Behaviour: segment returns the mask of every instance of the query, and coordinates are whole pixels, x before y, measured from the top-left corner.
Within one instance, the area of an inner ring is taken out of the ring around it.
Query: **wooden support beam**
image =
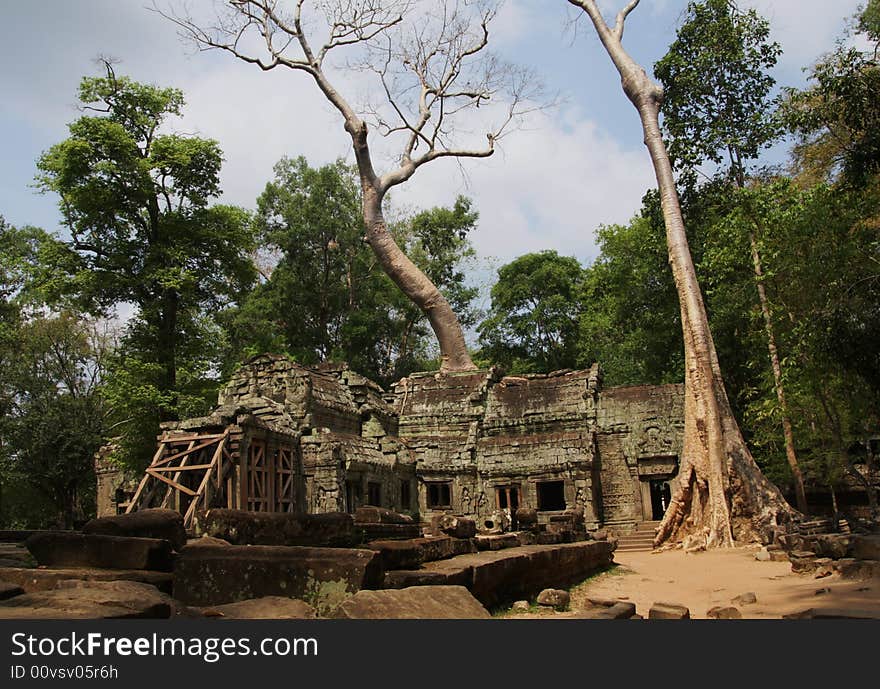
[[[165,483],[174,488],[191,496],[197,495],[196,491],[194,491],[166,477],[152,469],[147,469],[147,474]]]

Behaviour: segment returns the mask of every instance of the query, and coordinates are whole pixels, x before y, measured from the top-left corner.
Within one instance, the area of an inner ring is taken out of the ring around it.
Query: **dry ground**
[[[756,593],[757,602],[750,605],[737,605],[744,618],[769,619],[815,607],[874,611],[880,613],[880,579],[865,581],[841,580],[836,574],[819,580],[809,576],[792,574],[789,562],[762,562],[754,559],[755,547],[686,554],[680,550],[657,552],[629,552],[615,553],[616,568],[595,577],[573,589],[571,607],[573,611],[589,606],[588,598],[620,598],[636,603],[637,613],[646,617],[654,601],[676,603],[688,607],[692,618],[706,618],[707,610],[713,607],[730,605],[733,598],[747,592]],[[557,613],[538,611],[533,610],[529,613],[511,614],[517,618],[530,617],[568,617],[575,613]]]

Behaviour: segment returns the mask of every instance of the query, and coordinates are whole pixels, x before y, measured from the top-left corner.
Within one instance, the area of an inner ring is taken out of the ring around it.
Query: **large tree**
[[[202,22],[184,12],[161,11],[201,47],[221,49],[266,71],[282,67],[307,74],[338,113],[351,140],[359,172],[366,238],[386,273],[411,301],[427,316],[439,342],[442,371],[474,369],[457,316],[435,284],[399,247],[385,218],[382,202],[389,190],[409,180],[421,166],[442,158],[476,158],[492,156],[497,139],[528,105],[527,96],[536,83],[530,75],[508,67],[488,52],[489,27],[496,14],[496,2],[489,0],[359,0],[324,2],[261,0],[232,0],[218,4],[216,18]],[[345,94],[329,58],[346,49],[365,74],[375,76],[374,102],[359,110]],[[454,124],[480,107],[495,114],[483,141],[463,144]],[[367,120],[372,120],[373,129],[399,143],[398,163],[382,174],[376,170]],[[497,97],[506,102],[500,108],[491,107]]]
[[[128,419],[135,434],[155,432],[155,424],[187,412],[187,388],[193,381],[193,368],[209,369],[205,349],[217,335],[210,315],[239,298],[256,275],[249,255],[254,244],[247,212],[237,208],[209,203],[220,194],[219,179],[222,157],[217,141],[166,132],[167,119],[180,114],[185,101],[179,90],[138,83],[117,74],[108,62],[103,76],[83,78],[78,97],[85,114],[70,125],[70,137],[45,152],[38,162],[40,186],[57,194],[68,237],[45,243],[41,251],[41,288],[51,302],[72,304],[95,313],[107,313],[127,303],[135,306],[126,337],[126,358],[115,368],[137,378],[139,387],[152,390],[150,403],[139,408],[152,411],[149,423],[137,414]]]
[[[330,359],[346,361],[356,370],[384,383],[430,364],[428,331],[424,314],[404,297],[383,271],[370,247],[364,241],[358,172],[340,161],[314,169],[302,158],[284,158],[275,166],[275,176],[259,198],[255,219],[259,238],[275,259],[262,282],[239,308],[234,309],[223,317],[230,336],[229,366],[239,362],[244,354],[265,351],[285,351],[302,363],[311,364]],[[462,266],[473,253],[468,238],[478,219],[470,201],[462,197],[450,208],[436,208],[412,214],[391,211],[395,218],[391,228],[397,242],[445,294],[465,325],[472,324],[476,290],[467,284]]]
[[[674,166],[688,173],[708,160],[724,166],[727,179],[741,192],[746,186],[749,162],[778,137],[778,127],[770,94],[775,81],[770,74],[781,51],[779,45],[769,41],[769,23],[753,10],[742,12],[732,0],[704,0],[688,4],[686,17],[666,55],[655,66],[655,74],[664,87],[663,124]],[[757,213],[752,212],[747,232],[757,294],[765,326],[767,347],[781,419],[786,454],[793,480],[798,509],[806,513],[807,507],[802,472],[798,462],[792,423],[786,397],[772,305],[764,279],[766,270],[758,237],[761,228]],[[748,206],[750,196],[741,193],[741,205]]]
[[[505,366],[512,372],[544,372],[575,367],[577,362],[577,335],[580,310],[579,301],[584,270],[576,258],[561,256],[554,250],[522,255],[499,269],[497,281],[491,289],[491,307],[486,319],[478,327],[484,348],[481,353],[491,361]]]
[[[685,356],[685,418],[684,441],[680,468],[670,506],[664,516],[655,539],[656,545],[669,540],[684,540],[689,547],[730,547],[734,541],[770,540],[775,528],[790,520],[795,513],[775,486],[762,474],[745,443],[728,401],[701,291],[697,279],[688,243],[672,165],[661,134],[659,117],[664,91],[629,54],[622,45],[626,19],[638,5],[640,0],[632,0],[619,12],[613,25],[606,22],[595,0],[567,0],[587,14],[621,78],[623,90],[638,112],[657,180],[666,227],[667,249],[680,304]]]

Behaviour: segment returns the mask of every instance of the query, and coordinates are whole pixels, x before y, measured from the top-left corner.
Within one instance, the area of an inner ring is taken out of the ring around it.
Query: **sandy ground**
[[[828,608],[873,611],[880,614],[880,579],[865,581],[842,580],[836,575],[819,579],[810,576],[791,574],[789,562],[762,562],[754,559],[754,547],[687,554],[680,550],[657,552],[627,552],[615,553],[616,568],[595,577],[572,590],[571,610],[589,607],[588,597],[626,599],[636,604],[637,613],[646,617],[653,602],[669,602],[688,606],[692,618],[706,618],[707,611],[713,607],[730,605],[733,598],[747,592],[754,592],[758,602],[748,605],[737,605],[744,618],[770,619],[811,608]],[[518,617],[567,617],[574,613],[538,613],[514,615]]]

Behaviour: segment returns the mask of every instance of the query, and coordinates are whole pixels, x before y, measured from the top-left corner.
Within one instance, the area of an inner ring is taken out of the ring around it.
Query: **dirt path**
[[[647,552],[629,552],[615,553],[616,568],[599,576],[572,590],[572,610],[589,607],[588,598],[623,598],[636,604],[637,613],[646,617],[653,602],[677,603],[688,607],[692,618],[706,618],[707,610],[713,607],[730,605],[733,598],[743,593],[754,592],[758,601],[750,605],[737,605],[744,618],[779,618],[783,615],[814,607],[880,611],[880,579],[865,581],[842,580],[835,575],[821,579],[791,573],[789,562],[761,562],[754,559],[755,548],[736,549],[687,554],[680,550],[665,551],[654,554]],[[517,615],[517,617],[567,617],[573,613],[539,613]]]

